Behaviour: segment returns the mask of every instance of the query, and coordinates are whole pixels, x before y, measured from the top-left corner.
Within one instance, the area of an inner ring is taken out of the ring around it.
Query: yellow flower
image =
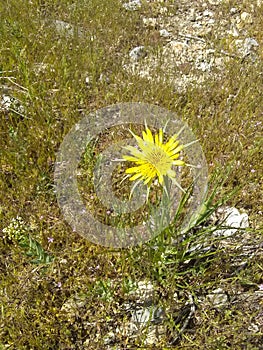
[[[154,136],[145,122],[145,130],[142,134],[142,138],[130,131],[136,140],[141,151],[132,146],[126,146],[125,149],[129,151],[130,155],[124,155],[122,160],[134,162],[136,166],[126,169],[126,174],[127,172],[130,181],[137,181],[133,187],[131,193],[130,197],[136,186],[142,181],[148,186],[147,198],[149,193],[149,189],[154,179],[158,177],[158,182],[163,185],[165,176],[169,177],[182,191],[184,191],[176,181],[176,174],[172,167],[175,166],[181,166],[188,165],[182,160],[178,159],[183,148],[190,145],[180,145],[179,141],[177,140],[178,134],[173,135],[166,143],[163,143],[163,130],[161,127],[158,132]]]

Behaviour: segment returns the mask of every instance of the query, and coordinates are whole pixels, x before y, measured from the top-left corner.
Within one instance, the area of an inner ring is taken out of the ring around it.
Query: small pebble
[[[161,37],[167,38],[171,36],[169,32],[165,29],[161,29],[159,32]]]
[[[208,17],[213,17],[214,15],[214,13],[212,11],[206,10],[203,12],[203,16]]]
[[[234,15],[234,14],[238,13],[238,9],[235,7],[234,7],[230,9],[230,14]]]
[[[7,95],[3,95],[2,98],[2,100],[0,102],[0,110],[9,110],[10,106],[11,108],[12,103],[12,99],[11,97]]]
[[[141,1],[139,0],[133,0],[131,1],[130,1],[126,3],[123,4],[123,8],[129,11],[133,11],[138,10],[141,6]]]
[[[246,38],[244,42],[244,47],[246,52],[251,52],[251,51],[259,46],[259,43],[253,38]]]
[[[134,48],[130,51],[129,55],[130,57],[133,61],[136,61],[141,58],[144,58],[146,55],[145,47],[143,46],[139,46]]]

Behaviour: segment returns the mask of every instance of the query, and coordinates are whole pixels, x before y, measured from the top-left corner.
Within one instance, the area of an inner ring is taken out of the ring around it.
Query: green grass
[[[0,3],[0,94],[14,97],[19,103],[14,103],[11,110],[0,110],[0,219],[1,225],[0,254],[0,349],[104,349],[103,338],[111,327],[124,325],[128,316],[120,306],[130,300],[130,292],[139,280],[150,280],[156,288],[156,301],[172,314],[185,305],[191,294],[196,305],[196,311],[187,328],[172,349],[261,349],[263,333],[262,327],[254,333],[248,329],[256,319],[263,300],[245,304],[235,299],[239,292],[253,294],[263,282],[262,277],[263,262],[262,255],[250,256],[246,265],[240,270],[233,269],[233,263],[241,251],[228,247],[224,249],[215,241],[213,255],[198,252],[192,256],[187,255],[188,246],[204,235],[211,236],[214,226],[205,215],[203,224],[199,223],[192,227],[186,240],[171,251],[171,240],[181,229],[177,226],[171,227],[151,242],[129,249],[109,249],[90,243],[72,230],[64,220],[56,200],[53,177],[56,154],[64,136],[83,115],[110,104],[140,101],[155,104],[176,112],[187,122],[200,140],[208,163],[212,189],[212,176],[215,172],[224,174],[224,169],[231,163],[232,170],[222,186],[218,186],[213,201],[207,207],[211,211],[239,186],[239,191],[229,199],[228,204],[246,210],[250,218],[250,237],[257,248],[262,242],[263,224],[262,215],[263,201],[262,162],[263,88],[262,71],[263,15],[259,8],[255,20],[249,28],[249,36],[260,42],[259,59],[254,63],[232,59],[217,79],[207,81],[203,87],[191,87],[184,93],[178,93],[171,84],[156,82],[128,74],[122,64],[128,61],[129,50],[138,45],[144,45],[149,48],[162,46],[154,28],[144,30],[139,11],[126,12],[118,0],[66,1],[11,1]],[[230,304],[221,310],[213,310],[201,298],[219,286],[229,294]],[[4,238],[4,231],[18,215],[25,222],[16,234],[31,234],[26,247],[19,240]],[[170,317],[164,321],[168,332],[153,349],[166,349],[183,322]],[[143,337],[132,338],[120,336],[117,342],[121,349],[132,348],[152,348],[143,346]],[[74,25],[73,35],[56,32],[53,20],[63,20]],[[84,303],[73,312],[67,312],[62,307],[69,299],[75,297]],[[153,4],[144,2],[142,12],[148,14],[158,10]],[[229,47],[227,42],[215,42],[219,49]],[[178,304],[174,300],[175,291],[179,296]],[[250,2],[244,1],[243,8],[249,7]],[[77,27],[81,28],[83,35],[78,35]],[[85,81],[88,75],[90,79],[89,87]],[[83,345],[87,339],[91,339],[89,344]],[[31,262],[37,258],[38,265]]]

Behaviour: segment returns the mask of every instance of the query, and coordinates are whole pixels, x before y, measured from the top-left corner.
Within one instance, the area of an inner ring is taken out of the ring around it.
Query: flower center
[[[164,150],[157,146],[151,146],[151,148],[148,153],[147,158],[147,159],[152,166],[156,169],[162,174],[165,175],[172,165],[172,162],[168,155],[166,154]]]

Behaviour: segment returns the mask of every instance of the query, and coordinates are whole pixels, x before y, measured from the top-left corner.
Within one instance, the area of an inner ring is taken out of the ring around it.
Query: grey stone
[[[56,30],[60,33],[64,33],[68,35],[69,36],[73,36],[74,32],[73,27],[70,23],[60,20],[55,20],[54,22]]]
[[[226,306],[226,305],[228,301],[228,297],[226,293],[225,294],[222,288],[217,288],[210,293],[212,294],[208,294],[207,297],[208,301],[212,304],[214,308],[220,308]]]
[[[145,57],[146,55],[145,47],[143,46],[140,46],[136,47],[131,50],[129,54],[130,58],[134,61],[136,61],[140,59]]]
[[[245,54],[249,54],[250,53],[259,46],[258,42],[253,38],[246,38],[244,41],[244,48]]]
[[[72,37],[75,35],[77,35],[79,37],[84,37],[84,32],[83,28],[76,26],[73,25],[67,22],[60,20],[56,20],[52,23],[54,23],[56,31],[60,34],[64,35],[67,37]]]

